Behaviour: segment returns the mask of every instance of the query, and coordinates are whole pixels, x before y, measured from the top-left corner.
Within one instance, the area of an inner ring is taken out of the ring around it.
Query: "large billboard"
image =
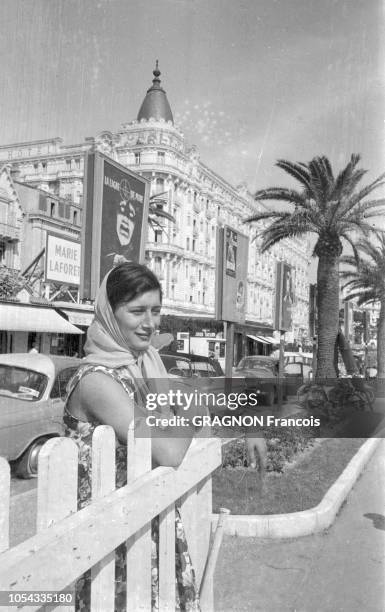
[[[93,299],[104,275],[114,266],[124,261],[144,262],[145,246],[147,235],[148,202],[149,196],[149,181],[100,153],[87,153],[85,177],[85,205],[82,241],[84,248],[84,259],[82,269],[81,298]]]
[[[217,238],[217,260],[216,283],[216,319],[236,323],[244,323],[246,314],[247,274],[248,251],[249,241],[248,237],[229,227],[225,226],[224,228],[219,228]]]
[[[75,286],[79,286],[80,282],[81,264],[81,246],[80,242],[51,232],[47,232],[46,237],[45,264],[45,281]]]
[[[294,290],[294,281],[293,277],[292,266],[285,262],[278,262],[276,270],[276,289],[275,312],[275,329],[281,331],[287,332],[292,330],[292,320],[293,312],[292,312],[295,299]]]

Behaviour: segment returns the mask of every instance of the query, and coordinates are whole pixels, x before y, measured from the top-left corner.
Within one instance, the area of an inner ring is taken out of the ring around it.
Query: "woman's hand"
[[[261,477],[264,477],[266,469],[267,459],[267,445],[265,439],[262,437],[250,437],[246,436],[245,441],[248,463],[250,467],[256,468],[258,463],[259,470]]]

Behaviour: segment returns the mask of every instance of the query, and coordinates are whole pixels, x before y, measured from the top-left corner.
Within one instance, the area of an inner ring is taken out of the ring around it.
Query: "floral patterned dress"
[[[176,603],[175,610],[179,612],[196,612],[200,610],[194,571],[188,550],[185,534],[178,507],[176,507],[175,512],[176,591]],[[92,440],[93,432],[100,423],[96,421],[88,422],[80,421],[69,413],[66,406],[64,414],[65,435],[74,440],[79,449],[78,478],[78,510],[86,506],[91,502],[91,481],[92,471],[91,460]],[[125,367],[111,368],[99,365],[88,364],[80,367],[68,384],[67,393],[67,400],[82,377],[88,373],[100,371],[112,377],[124,387],[125,391],[131,395],[136,392],[135,386],[129,373]],[[126,612],[126,545],[122,544],[115,550],[115,612]],[[152,522],[152,608],[154,612],[158,610],[158,554],[159,524],[157,516]],[[91,612],[90,590],[91,580],[91,574],[89,570],[76,582],[76,610],[83,612]],[[126,485],[127,469],[127,447],[116,440],[116,489]]]

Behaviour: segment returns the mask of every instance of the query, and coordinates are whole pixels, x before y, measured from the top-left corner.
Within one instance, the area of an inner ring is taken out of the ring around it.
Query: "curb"
[[[365,467],[383,439],[382,437],[369,438],[350,461],[335,483],[331,486],[320,503],[312,509],[286,514],[256,515],[228,515],[223,528],[226,535],[275,539],[294,538],[310,535],[324,531],[331,526],[343,503]],[[212,528],[215,529],[218,519],[218,514],[212,514]]]

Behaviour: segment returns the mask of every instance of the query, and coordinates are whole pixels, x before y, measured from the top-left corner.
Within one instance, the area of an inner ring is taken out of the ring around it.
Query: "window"
[[[53,202],[51,202],[50,207],[50,215],[52,218],[55,214],[55,203]]]
[[[198,273],[198,280],[201,281],[201,270],[199,270]]]
[[[6,243],[3,241],[1,241],[0,244],[0,262],[3,262],[5,259],[6,247]]]
[[[190,239],[188,236],[186,239],[186,249],[189,250],[190,250]]]
[[[135,164],[138,165],[141,163],[141,154],[140,152],[136,152],[135,155]]]
[[[155,264],[154,269],[155,267],[155,272],[158,276],[161,272],[161,266],[162,262],[161,257],[157,256],[156,258],[155,256]]]
[[[156,193],[162,193],[164,190],[164,179],[162,178],[157,178],[156,181]]]
[[[155,230],[154,234],[155,236],[154,240],[156,244],[157,243],[162,243],[162,230]]]
[[[78,213],[75,209],[73,212],[73,223],[76,224],[77,224],[77,219]]]
[[[158,151],[157,154],[157,159],[159,164],[165,164],[165,153],[163,152]]]
[[[78,367],[71,367],[63,370],[59,373],[53,385],[50,396],[52,399],[57,398],[64,399],[66,394],[66,386],[70,379],[76,371]]]
[[[69,170],[71,169],[71,161],[72,160],[68,159],[66,161],[66,169]]]
[[[19,400],[28,401],[38,401],[42,396],[47,385],[48,377],[43,374],[27,368],[22,368],[15,366],[5,364],[0,366],[0,379],[2,382],[0,392],[1,395],[10,396]]]
[[[196,247],[196,241],[194,238],[192,241],[192,251],[195,251]]]
[[[39,165],[38,163],[34,163],[33,165],[35,173],[39,172],[38,171],[38,167]]]

